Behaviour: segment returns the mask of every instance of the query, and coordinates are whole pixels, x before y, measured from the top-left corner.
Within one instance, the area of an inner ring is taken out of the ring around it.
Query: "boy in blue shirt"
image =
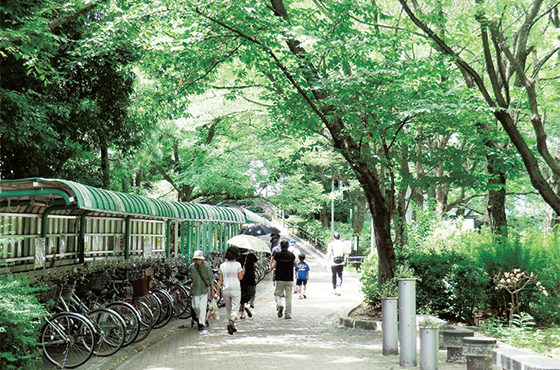
[[[296,288],[299,293],[299,299],[307,298],[306,295],[306,290],[307,282],[309,278],[309,271],[310,269],[308,264],[304,262],[305,258],[305,254],[299,254],[298,259],[300,260],[295,268],[296,274]]]

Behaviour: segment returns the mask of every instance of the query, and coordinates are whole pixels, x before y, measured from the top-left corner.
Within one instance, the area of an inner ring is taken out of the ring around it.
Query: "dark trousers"
[[[338,275],[338,281],[339,279],[338,286],[342,286],[342,281],[343,265],[334,265],[336,266],[331,266],[332,274],[332,281],[333,289],[337,289],[337,277]]]

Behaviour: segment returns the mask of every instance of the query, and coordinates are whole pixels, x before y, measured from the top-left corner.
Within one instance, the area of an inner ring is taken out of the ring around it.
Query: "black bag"
[[[335,264],[342,264],[344,261],[344,257],[334,257],[334,260],[333,260]]]

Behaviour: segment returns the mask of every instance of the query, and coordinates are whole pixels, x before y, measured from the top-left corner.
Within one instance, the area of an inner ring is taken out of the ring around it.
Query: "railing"
[[[364,259],[367,256],[349,256],[347,260],[347,263],[350,264],[362,264]]]
[[[326,246],[322,243],[318,237],[309,233],[308,232],[297,225],[289,223],[290,222],[285,222],[285,226],[292,231],[293,234],[306,240],[310,243],[317,249],[323,252],[326,252]]]

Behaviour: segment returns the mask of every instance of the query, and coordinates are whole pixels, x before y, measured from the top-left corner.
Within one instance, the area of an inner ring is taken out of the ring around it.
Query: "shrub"
[[[438,251],[425,249],[418,249],[414,254],[410,255],[407,261],[414,270],[419,279],[417,286],[417,306],[429,308],[435,314],[443,318],[458,319],[473,324],[476,313],[484,306],[490,285],[486,272],[472,259],[456,251],[442,250]]]
[[[36,340],[42,317],[45,313],[43,306],[38,302],[35,294],[43,288],[37,287],[31,287],[27,281],[21,280],[11,280],[9,276],[3,274],[0,278],[0,369],[6,370],[25,369],[42,369],[41,357],[36,346]],[[0,254],[7,239],[0,236]]]
[[[20,280],[9,280],[5,277],[0,278],[0,368],[8,370],[13,369],[38,369],[42,368],[42,361],[37,361],[37,357],[41,358],[36,345],[37,332],[41,324],[41,318],[45,313],[41,304],[37,301],[35,294],[38,289],[29,286],[28,282]]]
[[[550,331],[544,331],[539,329],[535,329],[535,323],[531,315],[524,313],[519,314],[514,314],[509,326],[506,326],[502,318],[494,318],[486,320],[482,323],[481,328],[484,332],[505,342],[513,346],[524,348],[528,348],[534,351],[547,354],[551,353],[551,349],[559,345],[560,343],[555,336],[558,329],[553,329]]]
[[[364,294],[366,303],[371,306],[377,306],[379,303],[381,291],[381,287],[378,283],[378,258],[376,254],[371,254],[365,258],[361,267],[361,273],[360,280],[362,283],[362,290]]]

